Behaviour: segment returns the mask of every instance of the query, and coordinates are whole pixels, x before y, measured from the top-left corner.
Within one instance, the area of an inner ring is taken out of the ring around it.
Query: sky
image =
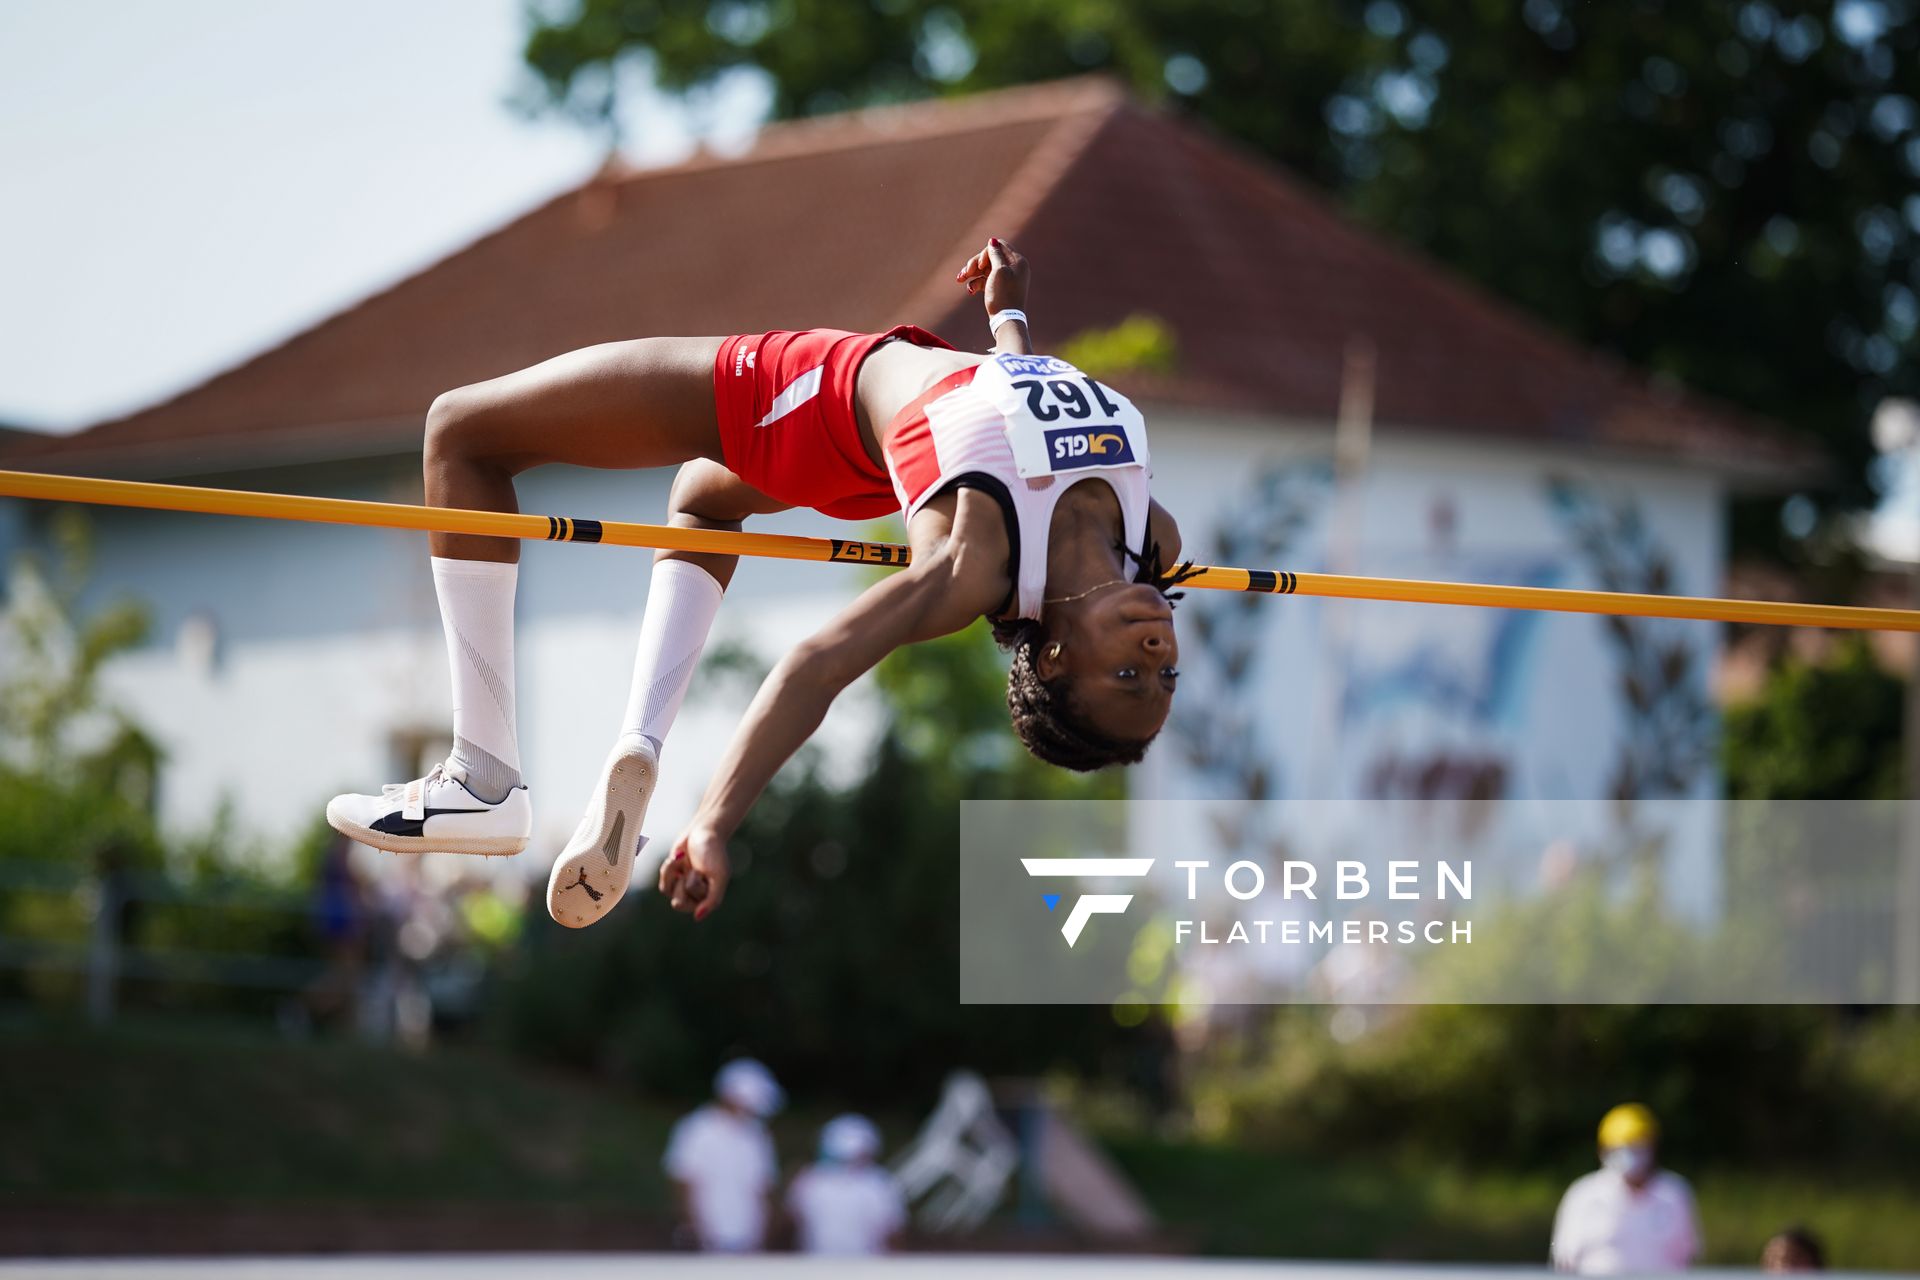
[[[177,392],[416,270],[589,176],[605,157],[605,142],[557,116],[530,120],[508,104],[529,88],[518,58],[525,0],[104,0],[0,0],[0,342],[0,424],[70,430]],[[768,105],[763,85],[742,75],[697,108],[684,108],[638,84],[622,117],[626,158],[648,164],[680,158],[699,141],[723,150],[742,146]],[[1888,498],[1867,524],[1869,541],[1900,559],[1920,558],[1920,445],[1885,470]]]
[[[1887,558],[1920,566],[1920,402],[1898,400],[1882,402],[1872,424],[1873,436],[1881,455],[1875,466],[1875,479],[1883,495],[1877,509],[1867,517],[1860,541]]]
[[[0,6],[0,260],[0,424],[68,430],[178,391],[430,262],[592,174],[605,157],[605,143],[557,116],[531,122],[507,104],[528,86],[518,60],[523,0],[173,0],[163,3],[8,0]],[[739,81],[704,111],[688,111],[643,90],[629,118],[625,154],[644,163],[679,158],[701,137],[737,146],[765,109],[756,85]]]

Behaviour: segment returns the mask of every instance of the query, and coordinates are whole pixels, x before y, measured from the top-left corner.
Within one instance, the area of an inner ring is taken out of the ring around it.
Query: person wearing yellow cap
[[[1602,1275],[1680,1270],[1690,1265],[1699,1253],[1700,1237],[1692,1193],[1684,1178],[1657,1165],[1658,1123],[1648,1107],[1628,1102],[1611,1109],[1600,1122],[1598,1141],[1601,1168],[1576,1180],[1565,1193],[1556,1214],[1551,1245],[1551,1258],[1556,1268],[1581,1274]]]

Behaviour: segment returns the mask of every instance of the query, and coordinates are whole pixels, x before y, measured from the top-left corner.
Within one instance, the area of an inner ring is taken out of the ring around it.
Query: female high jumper
[[[805,505],[849,521],[905,513],[912,565],[869,587],[828,625],[781,660],[757,693],[688,827],[660,868],[659,887],[677,909],[703,918],[721,903],[730,876],[726,842],[780,767],[820,725],[835,696],[897,647],[957,632],[985,616],[1012,657],[1007,697],[1016,734],[1039,759],[1079,771],[1138,761],[1167,718],[1178,672],[1169,588],[1181,542],[1174,520],[1148,496],[1149,452],[1141,415],[1125,398],[1062,361],[1032,354],[1025,312],[1028,264],[997,238],[956,274],[969,293],[982,293],[996,350],[971,355],[912,325],[868,335],[827,329],[702,338],[656,337],[594,346],[437,397],[425,421],[425,500],[436,506],[515,512],[514,475],[545,463],[632,469],[681,464],[670,494],[671,524],[737,531],[746,517]],[[532,814],[515,737],[513,617],[518,541],[434,532],[432,568],[453,675],[454,751],[422,779],[331,800],[327,819],[343,835],[394,852],[518,853],[529,841]],[[580,928],[602,917],[627,889],[664,744],[738,558],[664,550],[656,555],[623,725],[585,815],[549,876],[549,911],[559,923]]]

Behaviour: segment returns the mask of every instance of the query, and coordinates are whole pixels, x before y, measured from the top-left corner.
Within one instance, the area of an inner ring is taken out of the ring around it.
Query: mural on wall
[[[1225,799],[1280,799],[1296,785],[1288,775],[1287,752],[1277,732],[1284,709],[1270,694],[1280,679],[1273,669],[1275,628],[1284,618],[1275,608],[1295,609],[1307,602],[1243,593],[1189,592],[1181,606],[1183,696],[1177,700],[1167,736],[1178,751],[1180,766],[1198,789],[1180,788],[1183,794]],[[1222,504],[1219,523],[1202,542],[1214,562],[1258,567],[1300,563],[1305,536],[1322,518],[1333,487],[1333,467],[1327,459],[1305,458],[1269,465],[1255,475],[1246,500]],[[1223,805],[1211,809],[1207,834],[1220,852],[1276,866],[1289,855],[1289,833],[1274,826],[1268,807]],[[1304,973],[1247,972],[1248,956],[1205,955],[1184,977],[1225,1004],[1265,979],[1299,980]],[[1253,963],[1294,965],[1307,958],[1299,952],[1273,951],[1261,954]],[[1136,956],[1144,972],[1164,969],[1166,955]],[[1222,1014],[1192,1021],[1186,1030],[1197,1035]],[[1233,904],[1213,904],[1223,925],[1233,912]],[[1140,939],[1167,936],[1148,928]]]
[[[1327,789],[1337,794],[1386,799],[1503,799],[1516,784],[1515,758],[1522,754],[1543,628],[1541,615],[1524,611],[1445,608],[1423,610],[1415,627],[1350,627],[1340,615],[1353,606],[1331,603],[1326,630],[1331,687],[1337,691],[1332,737],[1346,765]],[[1456,500],[1444,490],[1431,492],[1423,503],[1425,546],[1368,555],[1369,571],[1400,577],[1500,582],[1543,587],[1565,586],[1569,565],[1555,550],[1467,551],[1458,546]]]
[[[1181,618],[1183,641],[1199,651],[1201,670],[1194,672],[1206,684],[1202,696],[1177,699],[1169,730],[1185,762],[1219,794],[1256,799],[1278,798],[1288,793],[1280,753],[1262,732],[1268,719],[1261,691],[1269,678],[1262,660],[1271,651],[1274,599],[1258,594],[1194,592],[1187,595]],[[1300,459],[1268,466],[1256,475],[1249,498],[1229,506],[1209,538],[1213,563],[1249,566],[1277,566],[1296,560],[1302,534],[1319,519],[1332,489],[1333,467],[1326,459]]]
[[[1182,618],[1195,697],[1177,703],[1171,732],[1185,770],[1207,793],[1249,798],[1330,797],[1445,799],[1665,797],[1692,794],[1711,774],[1716,724],[1707,688],[1713,631],[1697,625],[1639,618],[1570,618],[1522,611],[1402,606],[1193,592]],[[1638,497],[1555,477],[1543,484],[1540,533],[1511,547],[1461,546],[1455,496],[1443,485],[1422,485],[1395,546],[1366,548],[1365,571],[1393,575],[1658,593],[1676,590],[1677,557],[1654,531]],[[1227,564],[1283,565],[1323,561],[1340,496],[1326,459],[1296,459],[1266,467],[1212,532],[1210,552]]]
[[[1616,883],[1656,893],[1672,908],[1705,919],[1720,909],[1720,859],[1707,852],[1719,848],[1719,833],[1709,810],[1696,807],[1652,811],[1637,802],[1691,796],[1712,779],[1719,726],[1707,685],[1716,631],[1705,624],[1653,618],[1606,616],[1593,619],[1604,631],[1613,660],[1619,723],[1603,793],[1612,808],[1611,830],[1589,843],[1577,859],[1617,879]],[[1628,496],[1608,501],[1578,482],[1556,477],[1547,483],[1548,504],[1584,560],[1590,579],[1604,590],[1657,594],[1682,592],[1672,552],[1649,528],[1639,504]]]
[[[1702,625],[1662,619],[1611,616],[1595,619],[1604,628],[1616,660],[1618,693],[1624,721],[1617,756],[1607,783],[1607,797],[1616,801],[1689,795],[1707,775],[1712,763],[1718,725],[1708,690],[1708,667],[1712,657]],[[1601,590],[1667,595],[1679,591],[1673,555],[1648,528],[1638,503],[1627,497],[1608,503],[1578,482],[1557,478],[1547,484],[1549,504],[1585,562],[1589,576]]]

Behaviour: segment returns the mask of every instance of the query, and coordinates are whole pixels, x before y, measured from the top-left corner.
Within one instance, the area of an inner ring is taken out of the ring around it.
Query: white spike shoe
[[[516,785],[499,803],[484,802],[466,787],[466,775],[450,762],[435,765],[424,778],[401,784],[387,784],[380,795],[348,794],[333,797],[326,809],[327,821],[338,832],[369,846],[397,853],[442,852],[504,857],[519,853],[529,842],[532,820],[528,788]]]
[[[605,917],[627,891],[636,860],[647,839],[640,831],[658,777],[658,755],[651,741],[637,734],[623,734],[610,755],[580,825],[553,865],[547,894],[549,913],[556,922],[571,928],[583,928]]]

